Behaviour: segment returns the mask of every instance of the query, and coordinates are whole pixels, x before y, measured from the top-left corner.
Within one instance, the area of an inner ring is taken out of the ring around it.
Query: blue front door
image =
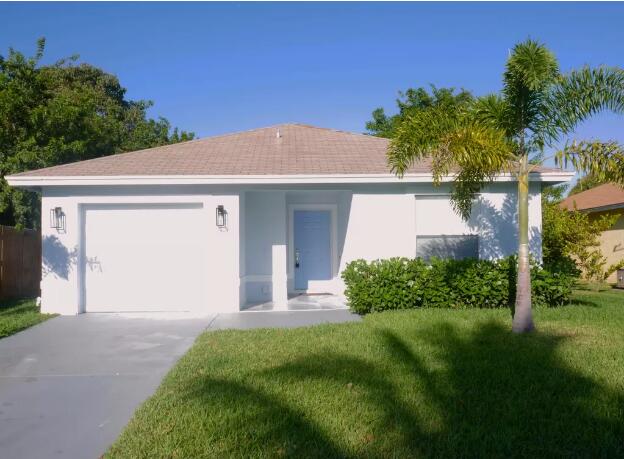
[[[309,281],[326,280],[331,280],[331,258],[330,235],[330,224],[331,216],[329,211],[302,211],[294,211],[295,280],[295,289],[300,290],[308,290]]]

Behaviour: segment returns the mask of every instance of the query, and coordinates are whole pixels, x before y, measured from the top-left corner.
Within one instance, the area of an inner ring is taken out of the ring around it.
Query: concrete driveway
[[[193,343],[197,335],[205,329],[213,318],[160,318],[130,317],[108,314],[85,314],[72,317],[58,317],[0,341],[0,455],[4,458],[98,458],[116,438],[139,404],[154,392],[165,374],[175,362]]]
[[[0,340],[0,457],[4,459],[21,458],[98,458],[120,433],[138,406],[155,391],[163,377],[180,356],[186,352],[200,333],[206,329],[304,326],[318,323],[352,321],[360,318],[344,311],[247,312],[206,317],[190,317],[184,314],[168,315],[151,314],[145,315],[89,314],[55,318],[12,336]]]

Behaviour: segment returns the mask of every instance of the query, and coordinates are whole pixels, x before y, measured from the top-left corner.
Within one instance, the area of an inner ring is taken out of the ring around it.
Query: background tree
[[[366,128],[369,133],[376,136],[390,138],[394,136],[397,126],[401,124],[404,120],[412,114],[421,110],[433,107],[448,109],[453,109],[456,107],[465,107],[473,101],[473,97],[471,93],[463,89],[456,93],[455,88],[437,88],[431,84],[429,91],[421,87],[416,89],[410,88],[404,92],[399,92],[399,96],[396,100],[398,111],[395,115],[387,116],[383,108],[377,108],[372,113],[372,120],[366,123]]]
[[[624,112],[624,73],[623,69],[606,67],[593,68],[585,67],[561,75],[556,57],[543,45],[530,39],[514,47],[507,61],[503,79],[503,89],[501,93],[478,98],[464,108],[457,110],[445,110],[441,107],[430,107],[411,114],[397,126],[388,154],[389,165],[399,177],[407,172],[413,163],[424,158],[431,158],[434,182],[439,184],[443,177],[453,173],[452,201],[455,209],[464,219],[469,217],[475,195],[481,188],[501,173],[511,173],[516,177],[518,185],[518,262],[517,287],[512,329],[516,332],[525,332],[534,329],[531,307],[528,216],[529,174],[535,168],[530,159],[536,156],[542,159],[546,147],[554,147],[572,133],[579,122],[600,111],[608,109],[618,113]],[[595,177],[624,183],[624,155],[619,145],[609,142],[574,142],[556,153],[556,158],[564,165],[570,162],[577,170]]]
[[[559,270],[574,271],[582,276],[585,280],[603,282],[613,272],[618,268],[617,264],[606,266],[607,260],[600,248],[600,236],[602,232],[612,227],[618,219],[618,215],[603,215],[597,218],[591,218],[587,213],[570,211],[560,206],[566,189],[565,185],[544,188],[542,192],[542,250],[544,263],[551,266],[556,266]]]
[[[596,187],[603,184],[608,183],[608,181],[598,179],[592,175],[586,175],[579,178],[573,187],[569,191],[568,195],[573,195]]]
[[[39,196],[35,193],[9,188],[3,176],[22,171],[193,139],[194,133],[172,129],[169,122],[163,118],[156,120],[147,117],[147,109],[152,105],[151,101],[132,101],[125,98],[126,89],[121,86],[117,77],[91,65],[77,62],[77,57],[68,58],[51,65],[39,65],[45,46],[45,39],[39,39],[35,56],[27,58],[21,53],[11,49],[6,57],[0,56],[0,224],[37,227],[39,223]]]

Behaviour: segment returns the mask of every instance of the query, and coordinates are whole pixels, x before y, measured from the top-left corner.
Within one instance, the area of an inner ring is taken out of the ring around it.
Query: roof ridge
[[[277,125],[260,128],[256,128],[243,131],[231,132],[214,136],[209,136],[181,142],[167,144],[135,150],[110,154],[94,158],[84,159],[42,168],[35,170],[50,170],[69,165],[79,163],[93,163],[105,160],[112,157],[127,157],[131,155],[147,152],[154,150],[183,145],[187,145],[217,138],[225,137],[239,134],[257,131],[263,129],[268,129],[279,126]],[[13,175],[18,176],[27,173],[31,171],[24,171]]]
[[[390,140],[385,138],[299,123],[282,123],[269,126],[196,139],[125,152],[59,165],[14,175],[43,177],[48,176],[157,176],[161,175],[190,176],[202,175],[211,176],[237,176],[274,175],[278,176],[343,174],[347,175],[370,174],[390,174],[387,162],[387,150]],[[431,159],[423,159],[412,166],[408,172],[431,173]],[[283,139],[275,139],[278,129],[282,135]]]
[[[370,134],[350,131],[338,129],[322,127],[308,124],[304,123],[285,123],[281,125],[289,125],[307,128],[327,131],[348,134],[355,136],[359,136],[364,137],[371,139],[389,141],[389,139],[382,137],[377,136]]]
[[[330,128],[321,127],[303,123],[291,122],[286,122],[268,126],[239,131],[237,131],[194,139],[182,142],[173,143],[124,152],[115,153],[108,155],[65,163],[38,169],[36,170],[49,170],[77,163],[95,163],[106,160],[111,157],[127,157],[138,154],[142,154],[151,151],[161,149],[165,149],[179,146],[205,142],[237,135],[246,134],[259,131],[273,129],[278,129],[285,126],[292,126],[309,129],[332,132],[367,138],[372,140],[389,141],[389,139],[366,134]],[[30,171],[25,171],[13,175],[18,176],[22,174],[26,174]]]

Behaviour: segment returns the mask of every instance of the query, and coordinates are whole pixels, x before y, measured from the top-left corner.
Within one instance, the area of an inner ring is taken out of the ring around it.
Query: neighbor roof
[[[607,183],[571,196],[561,202],[560,206],[569,210],[599,210],[603,208],[610,208],[624,206],[624,188],[618,185],[611,183]]]
[[[275,126],[217,136],[83,161],[15,174],[11,178],[79,177],[160,176],[254,176],[343,175],[390,174],[386,156],[389,140],[384,138],[300,124],[283,124]],[[430,161],[426,160],[415,164],[407,173],[431,173]],[[553,169],[540,168],[536,172],[553,172]]]

